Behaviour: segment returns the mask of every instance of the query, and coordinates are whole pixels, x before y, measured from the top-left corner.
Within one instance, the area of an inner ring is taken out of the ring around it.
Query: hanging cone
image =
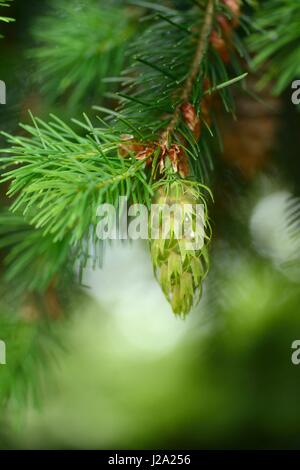
[[[167,299],[170,303],[175,314],[184,317],[201,298],[202,288],[202,282],[207,273],[209,265],[208,246],[211,236],[211,231],[208,218],[206,199],[203,193],[206,188],[187,180],[179,178],[170,182],[161,183],[159,188],[154,196],[149,225],[151,230],[150,237],[150,249],[155,275]]]

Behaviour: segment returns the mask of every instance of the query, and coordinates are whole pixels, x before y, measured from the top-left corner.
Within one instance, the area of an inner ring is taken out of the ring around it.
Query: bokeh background
[[[24,346],[24,362],[30,368],[30,376],[25,376],[22,367],[16,367],[11,377],[14,392],[2,415],[0,438],[2,448],[133,449],[300,448],[300,367],[291,363],[292,342],[300,337],[300,245],[299,227],[291,222],[299,207],[299,133],[300,117],[287,92],[282,98],[273,98],[267,91],[263,97],[264,104],[240,97],[236,91],[238,121],[232,124],[224,117],[223,128],[225,146],[224,155],[218,159],[215,180],[216,203],[213,216],[214,239],[210,273],[206,282],[202,301],[184,321],[174,317],[153,276],[147,245],[139,242],[128,244],[113,244],[105,249],[102,269],[85,268],[82,285],[65,318],[55,322],[58,343],[46,340],[47,361],[35,365],[27,356],[28,346]],[[8,92],[8,104],[0,108],[0,128],[16,133],[18,121],[26,121],[28,108],[41,117],[54,111],[64,119],[90,109],[87,101],[69,111],[62,99],[51,102],[40,89],[38,68],[26,53],[34,46],[33,30],[37,17],[47,14],[48,2],[15,0],[9,11],[17,22],[2,28],[6,38],[0,42],[0,79],[5,80]],[[19,400],[18,388],[21,380],[39,382],[35,397]],[[9,354],[18,331],[10,329],[7,366],[1,366],[0,374],[10,374]],[[36,334],[34,321],[26,325],[29,339]],[[11,311],[5,302],[1,301],[2,312]],[[251,87],[257,78],[252,77]]]

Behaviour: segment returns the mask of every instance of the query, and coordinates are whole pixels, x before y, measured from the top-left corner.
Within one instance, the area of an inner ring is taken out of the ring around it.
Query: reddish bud
[[[181,177],[187,177],[189,173],[189,169],[188,160],[187,156],[181,147],[180,148],[177,144],[173,144],[170,148],[168,152],[169,157],[174,171],[179,173]]]
[[[119,156],[123,158],[134,156],[138,160],[143,160],[148,158],[152,154],[154,150],[153,146],[137,142],[133,140],[134,136],[125,134],[121,136],[122,143],[119,144]],[[150,160],[151,164],[151,159],[146,163],[148,164]]]
[[[190,103],[183,103],[181,107],[181,111],[184,119],[187,125],[194,135],[194,136],[197,142],[198,141],[200,137],[201,131],[200,122],[199,118],[196,113],[195,107]]]
[[[213,30],[210,37],[210,41],[215,50],[217,51],[221,58],[224,63],[229,63],[230,59],[228,51],[228,47],[224,39],[214,30]]]
[[[232,23],[233,27],[237,27],[239,22],[240,12],[240,1],[238,0],[223,0],[223,2],[228,8],[231,11],[232,15]]]
[[[232,26],[226,18],[222,15],[218,15],[217,18],[217,20],[223,32],[226,36],[229,36],[232,31]]]

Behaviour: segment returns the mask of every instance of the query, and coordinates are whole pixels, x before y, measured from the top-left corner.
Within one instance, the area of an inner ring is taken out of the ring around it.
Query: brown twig
[[[163,132],[161,140],[163,145],[167,146],[168,140],[169,135],[173,133],[175,129],[180,117],[181,109],[182,104],[188,102],[192,89],[195,79],[198,73],[204,57],[205,55],[207,40],[211,30],[213,20],[213,16],[215,0],[208,0],[204,20],[203,26],[200,33],[198,45],[194,56],[188,76],[184,84],[181,95],[180,102],[177,106],[175,110],[172,118],[169,124],[164,132]]]

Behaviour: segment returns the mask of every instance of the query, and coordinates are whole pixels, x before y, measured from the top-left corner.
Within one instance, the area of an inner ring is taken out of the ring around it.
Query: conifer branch
[[[35,19],[32,28],[32,34],[34,41],[34,47],[28,51],[28,56],[32,61],[35,69],[36,81],[45,97],[51,102],[55,101],[59,98],[63,101],[68,110],[73,112],[86,103],[87,99],[90,102],[103,100],[105,92],[116,88],[105,79],[112,76],[117,77],[122,70],[126,48],[130,39],[136,31],[136,22],[137,12],[122,8],[123,1],[85,0],[53,0],[50,5],[49,13]]]
[[[214,6],[215,0],[208,0],[208,2],[205,14],[203,25],[199,36],[199,40],[198,44],[191,67],[187,78],[182,90],[181,99],[175,110],[174,115],[166,130],[162,136],[162,144],[167,145],[169,139],[169,135],[173,133],[180,117],[182,104],[188,102],[192,89],[193,85],[198,73],[205,55],[207,40],[212,27]]]
[[[249,36],[248,43],[249,48],[254,55],[253,62],[254,67],[258,70],[262,70],[262,75],[259,82],[261,88],[271,83],[275,94],[278,95],[291,84],[293,80],[299,78],[300,74],[300,2],[296,0],[266,0],[258,5],[253,20],[254,32]]]
[[[132,201],[150,205],[158,191],[164,195],[171,188],[173,192],[189,198],[194,202],[203,201],[205,209],[205,246],[197,252],[192,263],[196,271],[192,272],[187,262],[183,263],[185,281],[190,293],[181,297],[177,275],[168,282],[168,299],[178,313],[188,311],[193,304],[195,291],[199,292],[208,267],[208,247],[211,237],[207,201],[212,194],[207,185],[213,165],[212,141],[218,134],[213,112],[211,93],[217,94],[227,110],[233,110],[233,100],[227,87],[244,77],[236,53],[244,54],[241,43],[234,33],[239,8],[231,10],[224,1],[207,0],[184,9],[161,9],[154,5],[136,0],[135,4],[155,10],[153,16],[147,16],[148,26],[129,47],[127,53],[128,66],[122,75],[120,92],[113,95],[121,104],[113,110],[100,107],[99,127],[95,127],[85,115],[83,122],[75,121],[80,127],[79,133],[53,115],[50,123],[32,117],[33,125],[22,125],[27,135],[17,136],[5,135],[10,146],[2,150],[3,182],[10,182],[8,195],[14,198],[11,210],[35,231],[44,239],[36,244],[51,252],[51,243],[69,248],[64,259],[53,258],[55,263],[45,268],[52,276],[41,275],[43,289],[54,274],[56,264],[58,269],[73,256],[81,256],[83,244],[97,225],[97,207],[104,202],[118,207],[118,196],[127,196]],[[157,265],[164,270],[168,259],[170,246]],[[21,256],[19,266],[24,266],[34,260],[33,250],[27,260]],[[19,252],[17,244],[13,248],[11,260],[15,263]],[[176,244],[171,247],[181,257],[181,245]],[[228,58],[232,58],[230,72],[226,65]],[[233,5],[239,6],[238,0],[233,0]],[[27,242],[20,242],[20,246],[28,246]],[[187,279],[194,279],[188,287]],[[28,241],[33,236],[28,230]]]

